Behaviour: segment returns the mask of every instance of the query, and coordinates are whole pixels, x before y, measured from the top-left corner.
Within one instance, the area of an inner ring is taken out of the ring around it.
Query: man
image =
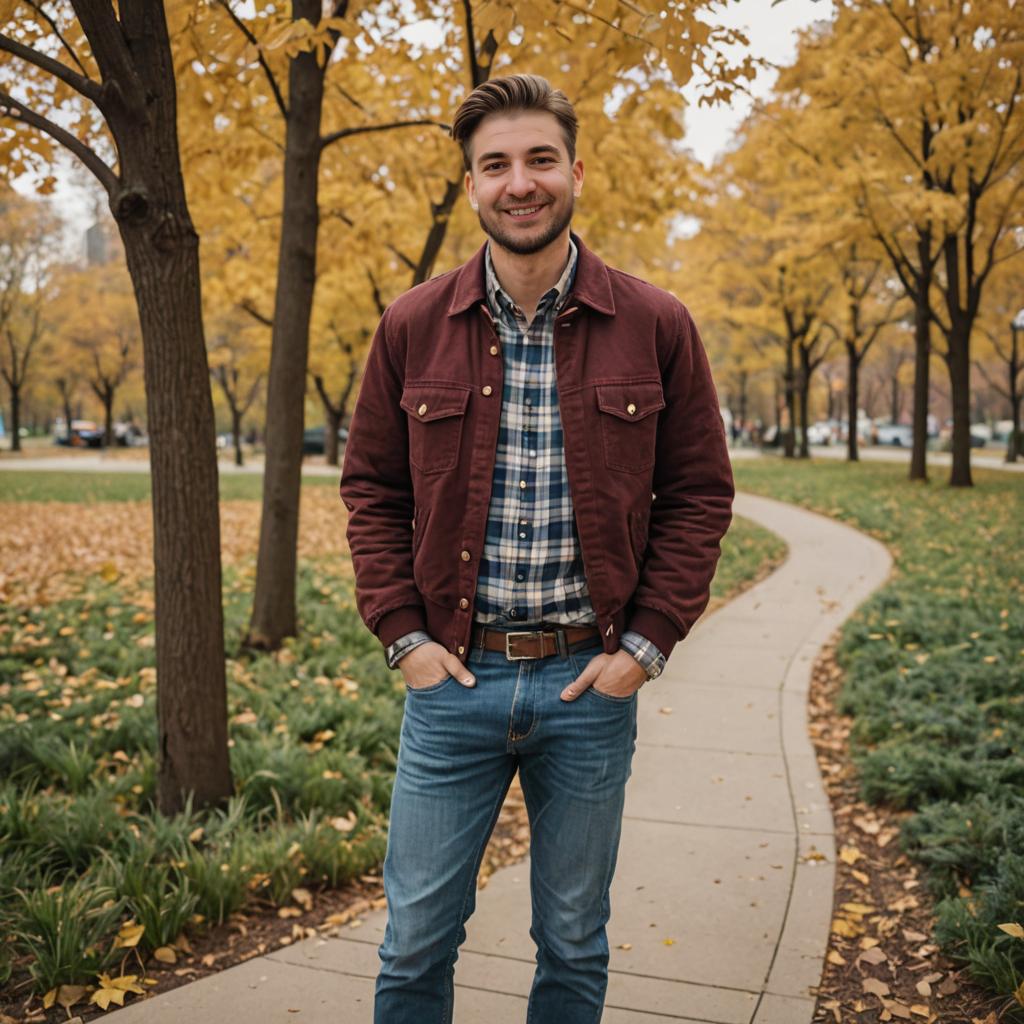
[[[569,228],[584,166],[575,155],[577,117],[565,96],[536,75],[492,79],[469,94],[456,113],[451,132],[464,151],[466,192],[488,241],[465,265],[409,290],[386,310],[374,338],[350,429],[341,481],[360,614],[404,676],[407,689],[384,870],[388,915],[375,994],[375,1024],[452,1022],[454,964],[474,905],[478,867],[509,784],[518,769],[531,825],[532,928],[538,958],[527,1014],[529,1024],[593,1024],[600,1019],[607,983],[609,897],[636,734],[637,694],[702,612],[731,513],[733,485],[718,402],[697,330],[687,310],[670,294],[605,265]]]

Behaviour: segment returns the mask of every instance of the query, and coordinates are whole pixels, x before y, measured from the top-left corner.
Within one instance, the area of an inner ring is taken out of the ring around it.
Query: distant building
[[[117,260],[123,259],[123,248],[119,233],[110,215],[97,203],[94,212],[96,220],[85,232],[86,265],[91,266],[102,265]]]

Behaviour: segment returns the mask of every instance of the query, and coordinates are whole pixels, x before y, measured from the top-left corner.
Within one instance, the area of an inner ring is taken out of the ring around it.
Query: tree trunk
[[[1009,398],[1011,415],[1011,430],[1007,445],[1006,463],[1015,463],[1022,452],[1021,421],[1021,407],[1022,397],[1018,381],[1021,369],[1021,364],[1018,343],[1019,327],[1013,326],[1011,330],[1011,341],[1010,358],[1008,362],[1008,385],[1007,394]]]
[[[241,468],[244,464],[242,445],[241,422],[242,419],[241,412],[234,403],[231,405],[232,427],[232,431],[235,453],[235,465]]]
[[[860,360],[858,356],[856,343],[851,343],[847,341],[846,346],[848,358],[848,461],[853,462],[859,461],[858,417],[859,413],[859,380]]]
[[[12,384],[8,380],[10,396],[11,418],[11,452],[18,452],[22,450],[20,439],[21,401],[21,384]]]
[[[334,407],[326,408],[325,445],[325,460],[327,464],[335,467],[339,466],[339,445],[338,432],[340,425],[340,415]]]
[[[953,425],[952,446],[952,464],[949,484],[955,487],[972,487],[971,463],[970,408],[969,349],[966,324],[954,323],[948,338],[948,352],[946,360],[950,381]]]
[[[809,396],[812,371],[807,350],[801,344],[800,351],[799,404],[801,423],[800,459],[810,459],[809,442]]]
[[[927,482],[928,478],[926,461],[927,439],[927,424],[929,397],[929,376],[931,347],[930,342],[930,315],[928,294],[930,286],[931,272],[930,265],[926,259],[922,264],[922,273],[919,279],[919,288],[915,297],[915,334],[912,448],[909,479]]]
[[[786,345],[784,379],[785,404],[789,419],[788,428],[784,434],[784,458],[791,459],[795,457],[795,436],[796,414],[795,375],[792,340],[788,340]]]
[[[1011,432],[1008,442],[1006,461],[1010,463],[1015,463],[1020,455],[1024,453],[1022,447],[1021,422],[1021,396],[1019,392],[1011,402],[1012,425]]]
[[[151,446],[158,724],[157,806],[165,816],[179,812],[191,791],[195,808],[222,803],[233,793],[228,748],[215,429],[202,318],[198,239],[187,208],[178,147],[175,80],[163,6],[155,0],[121,6],[121,42],[91,37],[91,44],[120,47],[139,79],[140,95],[132,95],[126,79],[120,94],[126,106],[108,116],[120,157],[121,178],[109,202],[122,239],[137,300],[144,351],[144,374]]]
[[[115,388],[111,387],[104,388],[102,400],[104,408],[104,423],[103,448],[108,449],[114,446],[113,418],[113,414],[112,410],[115,396]]]
[[[265,474],[255,594],[246,644],[268,650],[278,649],[283,639],[297,632],[296,597],[297,552],[305,394],[311,309],[314,295],[318,222],[318,178],[324,71],[317,64],[317,51],[294,56],[289,65],[289,115],[286,125],[282,222],[267,401]],[[293,0],[293,16],[318,23],[321,9],[319,0]]]

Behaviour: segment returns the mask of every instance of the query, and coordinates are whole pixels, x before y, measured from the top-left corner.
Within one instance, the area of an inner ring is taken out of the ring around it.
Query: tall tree
[[[233,791],[228,755],[217,477],[212,406],[203,334],[197,236],[186,203],[178,146],[175,78],[164,5],[156,0],[125,0],[115,8],[108,0],[73,0],[54,15],[35,3],[7,0],[1,13],[0,50],[12,57],[0,69],[0,121],[9,131],[1,143],[4,173],[11,177],[33,166],[53,166],[53,143],[65,148],[87,167],[104,188],[122,240],[136,296],[143,341],[152,473],[158,699],[158,803],[163,813],[175,814],[190,791],[197,807],[224,801]]]

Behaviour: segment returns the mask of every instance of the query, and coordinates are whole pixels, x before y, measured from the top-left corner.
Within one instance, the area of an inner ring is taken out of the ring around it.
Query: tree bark
[[[963,324],[955,324],[948,337],[948,350],[946,358],[950,381],[953,422],[952,447],[952,464],[949,484],[955,487],[972,487],[972,478],[970,458],[971,450],[970,421],[970,387],[969,372],[970,366],[968,338],[963,336]]]
[[[909,480],[927,482],[928,478],[926,457],[927,445],[927,423],[930,387],[929,380],[931,354],[929,293],[931,274],[931,264],[925,259],[920,265],[919,286],[915,292],[914,330],[915,342],[912,429],[912,447]]]
[[[233,791],[228,752],[217,475],[214,422],[202,321],[198,241],[187,206],[178,147],[175,78],[163,6],[158,0],[142,0],[122,5],[118,22],[107,0],[72,0],[108,86],[105,114],[118,148],[120,177],[110,185],[110,207],[121,236],[138,305],[144,352],[144,374],[150,439],[155,582],[158,742],[157,804],[165,816],[180,812],[189,792],[196,808],[223,804]]]
[[[234,460],[237,467],[242,467],[244,464],[242,445],[241,424],[242,418],[240,410],[236,406],[232,405],[231,409],[232,423],[232,433],[235,452]]]
[[[801,423],[801,433],[799,454],[801,459],[810,459],[808,428],[809,408],[809,396],[811,376],[811,368],[807,350],[801,345],[800,351],[799,404]]]
[[[18,452],[22,450],[20,439],[21,401],[21,385],[8,381],[11,412],[11,452]]]
[[[795,379],[793,343],[792,339],[787,339],[785,354],[784,384],[785,404],[789,419],[788,428],[784,433],[783,441],[784,445],[784,458],[791,459],[795,457],[795,436],[796,414]]]
[[[861,361],[859,357],[856,342],[845,341],[848,359],[848,435],[847,450],[848,462],[859,462],[858,414],[859,406],[859,377]]]
[[[319,223],[318,178],[321,150],[320,133],[325,71],[318,65],[317,52],[297,54],[289,63],[289,115],[286,123],[282,221],[267,400],[265,476],[254,601],[246,643],[255,648],[276,650],[284,638],[297,633],[296,597],[297,549],[304,419],[304,398],[308,360],[309,328],[315,285],[317,236]],[[293,18],[319,23],[321,9],[320,0],[293,0]]]

